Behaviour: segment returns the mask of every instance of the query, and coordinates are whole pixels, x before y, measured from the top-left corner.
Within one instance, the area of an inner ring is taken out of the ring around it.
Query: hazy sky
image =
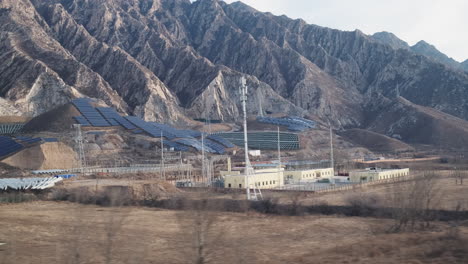
[[[433,45],[441,51],[456,60],[461,61],[468,59],[468,0],[354,0],[241,0],[245,3],[261,11],[270,12],[276,15],[284,14],[292,18],[302,18],[309,23],[344,30],[352,30],[359,29],[368,35],[381,31],[390,31],[411,45],[413,45],[421,39]],[[224,0],[230,3],[236,1],[230,0]]]

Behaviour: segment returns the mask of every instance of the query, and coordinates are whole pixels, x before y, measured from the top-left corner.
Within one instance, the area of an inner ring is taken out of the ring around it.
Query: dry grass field
[[[198,211],[175,211],[136,207],[102,207],[64,202],[32,202],[28,203],[0,205],[0,242],[7,243],[0,246],[0,263],[196,263],[198,243],[203,242],[204,263],[468,263],[468,228],[461,225],[455,235],[447,223],[435,223],[431,231],[398,233],[390,234],[385,231],[391,220],[351,217],[321,216],[276,216],[253,213],[213,213]]]

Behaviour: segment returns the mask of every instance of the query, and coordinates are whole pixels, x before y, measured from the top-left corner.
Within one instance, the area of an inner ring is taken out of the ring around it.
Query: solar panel
[[[85,126],[90,126],[90,123],[82,116],[75,116],[77,117],[73,117],[78,124]]]
[[[278,141],[278,134],[275,132],[248,132],[248,142],[249,148],[253,149],[268,150],[273,150],[277,149]],[[297,134],[281,132],[280,135],[280,148],[284,150],[296,150],[300,148],[299,140],[299,136]],[[228,133],[217,133],[216,135],[224,138],[228,140],[236,145],[240,147],[244,147],[244,136],[242,132],[232,132]]]
[[[97,110],[89,103],[91,99],[84,98],[80,98],[72,101],[74,105],[82,115],[89,123],[90,124],[95,127],[107,127],[111,126]]]
[[[175,137],[173,134],[165,132],[152,124],[134,116],[128,116],[124,118],[126,119],[134,125],[147,133],[153,137],[158,138],[162,136],[170,140],[174,139]]]
[[[225,147],[220,144],[217,143],[208,139],[204,139],[204,145],[212,149],[218,154],[225,154]]]
[[[233,148],[236,146],[229,141],[222,137],[213,134],[206,137],[209,139],[219,143],[228,148]]]
[[[285,117],[281,118],[265,117],[257,117],[257,121],[270,124],[289,127],[287,128],[290,129],[288,130],[301,132],[311,128],[315,128],[315,122],[313,121],[298,117]]]
[[[59,142],[57,138],[44,138],[42,139],[46,142]]]
[[[174,141],[180,144],[195,148],[196,150],[201,151],[204,149],[204,151],[211,153],[216,153],[218,152],[205,144],[205,146],[203,146],[199,140],[192,138],[181,138],[183,139],[178,139]]]
[[[108,107],[97,107],[96,109],[113,125],[119,125],[119,124],[125,128],[130,130],[136,128],[133,124],[119,114],[118,113],[115,109]]]
[[[177,151],[189,151],[189,148],[183,145],[179,144],[178,143],[166,140],[163,140],[163,145],[166,149],[167,147],[172,148]]]
[[[10,137],[0,136],[0,157],[3,157],[8,156],[17,152],[23,149],[25,147],[24,146],[18,143],[11,138]]]
[[[39,189],[44,189],[52,187],[56,184],[55,183],[64,180],[60,177],[50,177],[48,178],[14,178],[0,179],[0,190],[6,190],[11,189],[16,190]]]
[[[0,124],[0,135],[8,135],[18,133],[23,128],[25,124],[23,123],[13,123],[9,124]]]

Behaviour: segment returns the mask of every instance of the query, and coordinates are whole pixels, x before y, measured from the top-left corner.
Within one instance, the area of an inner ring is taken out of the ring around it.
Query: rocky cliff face
[[[436,47],[424,41],[420,41],[410,48],[412,51],[418,54],[420,54],[433,59],[436,61],[440,62],[456,69],[462,69],[462,65],[458,62],[439,51]]]
[[[465,60],[465,61],[461,63],[462,67],[467,71],[468,71],[468,60]]]
[[[468,119],[468,74],[453,69],[403,47],[405,43],[389,33],[368,36],[359,31],[345,32],[308,24],[303,21],[259,12],[239,2],[229,4],[216,0],[199,0],[192,3],[188,0],[101,0],[97,1],[77,0],[5,0],[0,3],[0,48],[3,58],[0,62],[0,96],[8,101],[7,111],[26,111],[29,105],[36,115],[76,97],[87,96],[98,98],[124,112],[137,115],[149,120],[183,121],[189,116],[233,121],[239,117],[239,84],[242,76],[248,80],[250,91],[249,114],[257,114],[261,111],[309,116],[324,121],[331,120],[336,127],[365,127],[370,116],[377,116],[373,103],[377,97],[397,103],[399,96],[414,104],[433,108],[464,119]]]

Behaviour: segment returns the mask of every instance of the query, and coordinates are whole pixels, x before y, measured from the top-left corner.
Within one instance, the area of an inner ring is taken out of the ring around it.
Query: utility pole
[[[75,124],[74,126],[76,130],[76,134],[75,141],[77,145],[77,149],[79,162],[79,168],[82,174],[84,174],[85,170],[85,167],[87,167],[86,157],[85,156],[84,149],[83,138],[81,128],[81,124]]]
[[[205,185],[206,185],[205,170],[205,156],[204,139],[204,135],[203,131],[201,136],[202,152],[202,180]]]
[[[161,166],[160,170],[161,172],[160,174],[162,178],[162,180],[165,180],[165,176],[164,163],[164,148],[163,137],[163,133],[161,130],[161,136],[160,140],[161,144],[160,143],[161,147]]]
[[[277,137],[278,145],[277,144],[278,152],[278,183],[281,187],[281,181],[280,183],[281,177],[281,153],[280,136],[280,129],[278,125],[277,129],[278,133]]]
[[[333,137],[332,128],[330,122],[328,122],[329,126],[330,136],[330,156],[332,172],[332,181],[334,181],[333,176],[334,178],[334,161],[333,144]]]

